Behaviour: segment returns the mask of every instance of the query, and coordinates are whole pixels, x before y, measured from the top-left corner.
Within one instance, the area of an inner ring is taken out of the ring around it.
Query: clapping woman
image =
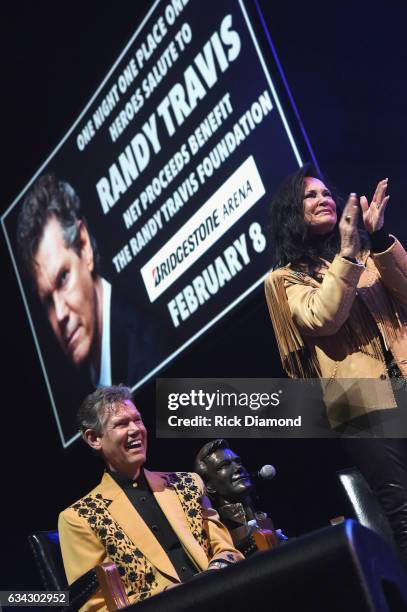
[[[352,192],[341,213],[330,189],[316,172],[305,166],[286,179],[274,196],[271,206],[271,236],[273,268],[265,283],[266,296],[283,366],[290,377],[320,377],[328,419],[332,427],[345,434],[344,443],[347,451],[367,479],[389,520],[403,560],[407,568],[407,457],[406,440],[399,438],[367,437],[356,439],[350,433],[371,431],[392,421],[401,409],[394,395],[391,377],[407,377],[407,254],[397,239],[387,233],[384,228],[385,211],[389,201],[387,178],[379,181],[371,202],[363,195],[360,199]],[[358,231],[359,216],[363,219],[364,231]]]

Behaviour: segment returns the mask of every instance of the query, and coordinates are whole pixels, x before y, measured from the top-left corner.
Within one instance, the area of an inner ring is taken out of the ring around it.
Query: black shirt
[[[178,574],[181,581],[185,582],[199,571],[183,548],[177,536],[155,498],[153,493],[150,488],[144,474],[144,470],[141,469],[139,478],[135,481],[117,472],[107,471],[110,475],[123,490],[131,503],[158,541],[166,553]]]

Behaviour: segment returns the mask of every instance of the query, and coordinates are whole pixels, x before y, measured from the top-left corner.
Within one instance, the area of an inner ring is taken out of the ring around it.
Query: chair
[[[28,536],[28,541],[41,577],[43,585],[46,590],[57,591],[69,591],[69,605],[62,610],[67,611],[78,610],[97,590],[101,588],[109,612],[124,608],[130,604],[126,594],[116,566],[112,563],[101,564],[90,570],[69,586],[66,579],[60,546],[58,531],[40,531]]]
[[[391,528],[387,518],[379,504],[369,485],[360,471],[353,466],[352,468],[344,469],[337,472],[338,479],[343,488],[349,507],[349,513],[351,518],[356,518],[360,524],[371,529],[380,535],[390,546],[396,552],[396,546]]]

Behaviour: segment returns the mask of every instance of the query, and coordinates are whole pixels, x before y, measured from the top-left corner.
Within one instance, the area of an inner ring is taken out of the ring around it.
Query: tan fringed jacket
[[[390,350],[403,375],[407,377],[407,253],[396,239],[384,253],[375,254],[365,253],[360,264],[353,263],[337,255],[332,262],[320,271],[321,283],[305,273],[294,271],[288,266],[271,272],[265,282],[266,297],[283,365],[288,375],[293,378],[310,377],[320,377],[329,420],[332,427],[345,423],[350,419],[374,410],[395,407],[395,399],[388,376],[382,344]]]

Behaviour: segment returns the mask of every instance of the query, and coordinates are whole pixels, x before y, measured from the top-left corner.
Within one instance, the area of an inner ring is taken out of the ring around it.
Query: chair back
[[[64,569],[59,540],[59,535],[57,530],[52,531],[40,531],[28,536],[28,540],[45,589],[57,591],[62,590],[67,590],[67,582]]]
[[[350,509],[351,518],[356,518],[360,524],[371,529],[377,533],[395,550],[396,547],[392,531],[388,520],[366,480],[360,471],[353,466],[352,468],[344,469],[337,472],[338,479],[344,490]]]
[[[52,591],[69,591],[69,605],[62,610],[62,612],[71,612],[76,611],[83,606],[94,593],[100,588],[109,611],[125,608],[130,604],[123,584],[121,580],[116,566],[111,561],[92,568],[78,578],[68,587],[64,569],[58,531],[39,531],[27,537],[45,589]]]

